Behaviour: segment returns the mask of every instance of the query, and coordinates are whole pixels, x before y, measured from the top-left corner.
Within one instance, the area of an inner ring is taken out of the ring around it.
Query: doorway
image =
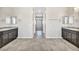
[[[41,7],[35,7],[37,8],[33,8],[33,27],[34,31],[33,29],[34,34],[33,32],[34,38],[39,39],[44,39],[46,35],[45,36],[46,32],[45,27],[46,27],[45,22],[45,8]]]

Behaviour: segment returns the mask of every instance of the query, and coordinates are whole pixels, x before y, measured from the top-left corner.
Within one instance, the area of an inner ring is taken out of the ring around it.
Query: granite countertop
[[[4,31],[16,28],[18,27],[0,27],[0,31]]]
[[[75,31],[79,31],[79,28],[77,27],[63,27],[63,28]]]

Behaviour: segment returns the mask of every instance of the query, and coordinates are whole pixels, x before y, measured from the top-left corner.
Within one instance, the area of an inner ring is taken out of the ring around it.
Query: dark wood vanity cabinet
[[[12,29],[11,29],[3,31],[0,32],[0,47],[1,47],[7,44],[13,40],[17,38],[18,34],[18,28],[14,28]]]
[[[62,28],[62,35],[63,39],[64,39],[70,42],[78,47],[79,47],[79,32],[77,31],[72,30],[64,28]]]

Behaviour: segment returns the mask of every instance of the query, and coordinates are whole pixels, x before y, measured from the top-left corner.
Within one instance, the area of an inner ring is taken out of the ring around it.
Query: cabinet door
[[[16,37],[16,33],[17,33],[16,29],[12,29],[10,30],[9,31],[9,41],[11,41],[15,39]]]
[[[18,28],[17,28],[13,30],[13,34],[15,40],[18,35]]]
[[[2,32],[0,32],[0,47],[2,47]]]
[[[63,33],[64,37],[65,40],[67,37],[67,32],[64,31]]]
[[[71,41],[71,33],[72,35],[71,31],[67,31],[67,40],[70,41]]]
[[[76,43],[77,41],[77,45],[79,48],[79,32],[76,32],[76,41],[77,39]]]
[[[2,40],[0,36],[0,48],[2,45],[1,39]]]
[[[76,37],[76,32],[72,32],[72,42],[75,44],[77,44]]]
[[[15,39],[16,35],[16,30],[14,28],[13,33],[13,39]]]
[[[13,32],[11,31],[9,31],[9,41],[12,41],[13,39]]]
[[[62,36],[65,40],[67,36],[67,33],[65,29],[62,29]]]
[[[8,39],[9,36],[8,35],[8,31],[4,31],[6,32],[3,32],[3,42],[2,40],[3,45],[7,44],[8,42],[9,37]]]

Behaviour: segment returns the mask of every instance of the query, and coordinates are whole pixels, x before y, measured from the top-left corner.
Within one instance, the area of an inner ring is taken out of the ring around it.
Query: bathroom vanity
[[[18,34],[18,28],[16,27],[1,27],[0,30],[0,48],[7,44],[13,40],[17,38]]]
[[[62,35],[63,39],[64,39],[70,42],[76,46],[79,47],[79,28],[71,27],[62,27]]]

